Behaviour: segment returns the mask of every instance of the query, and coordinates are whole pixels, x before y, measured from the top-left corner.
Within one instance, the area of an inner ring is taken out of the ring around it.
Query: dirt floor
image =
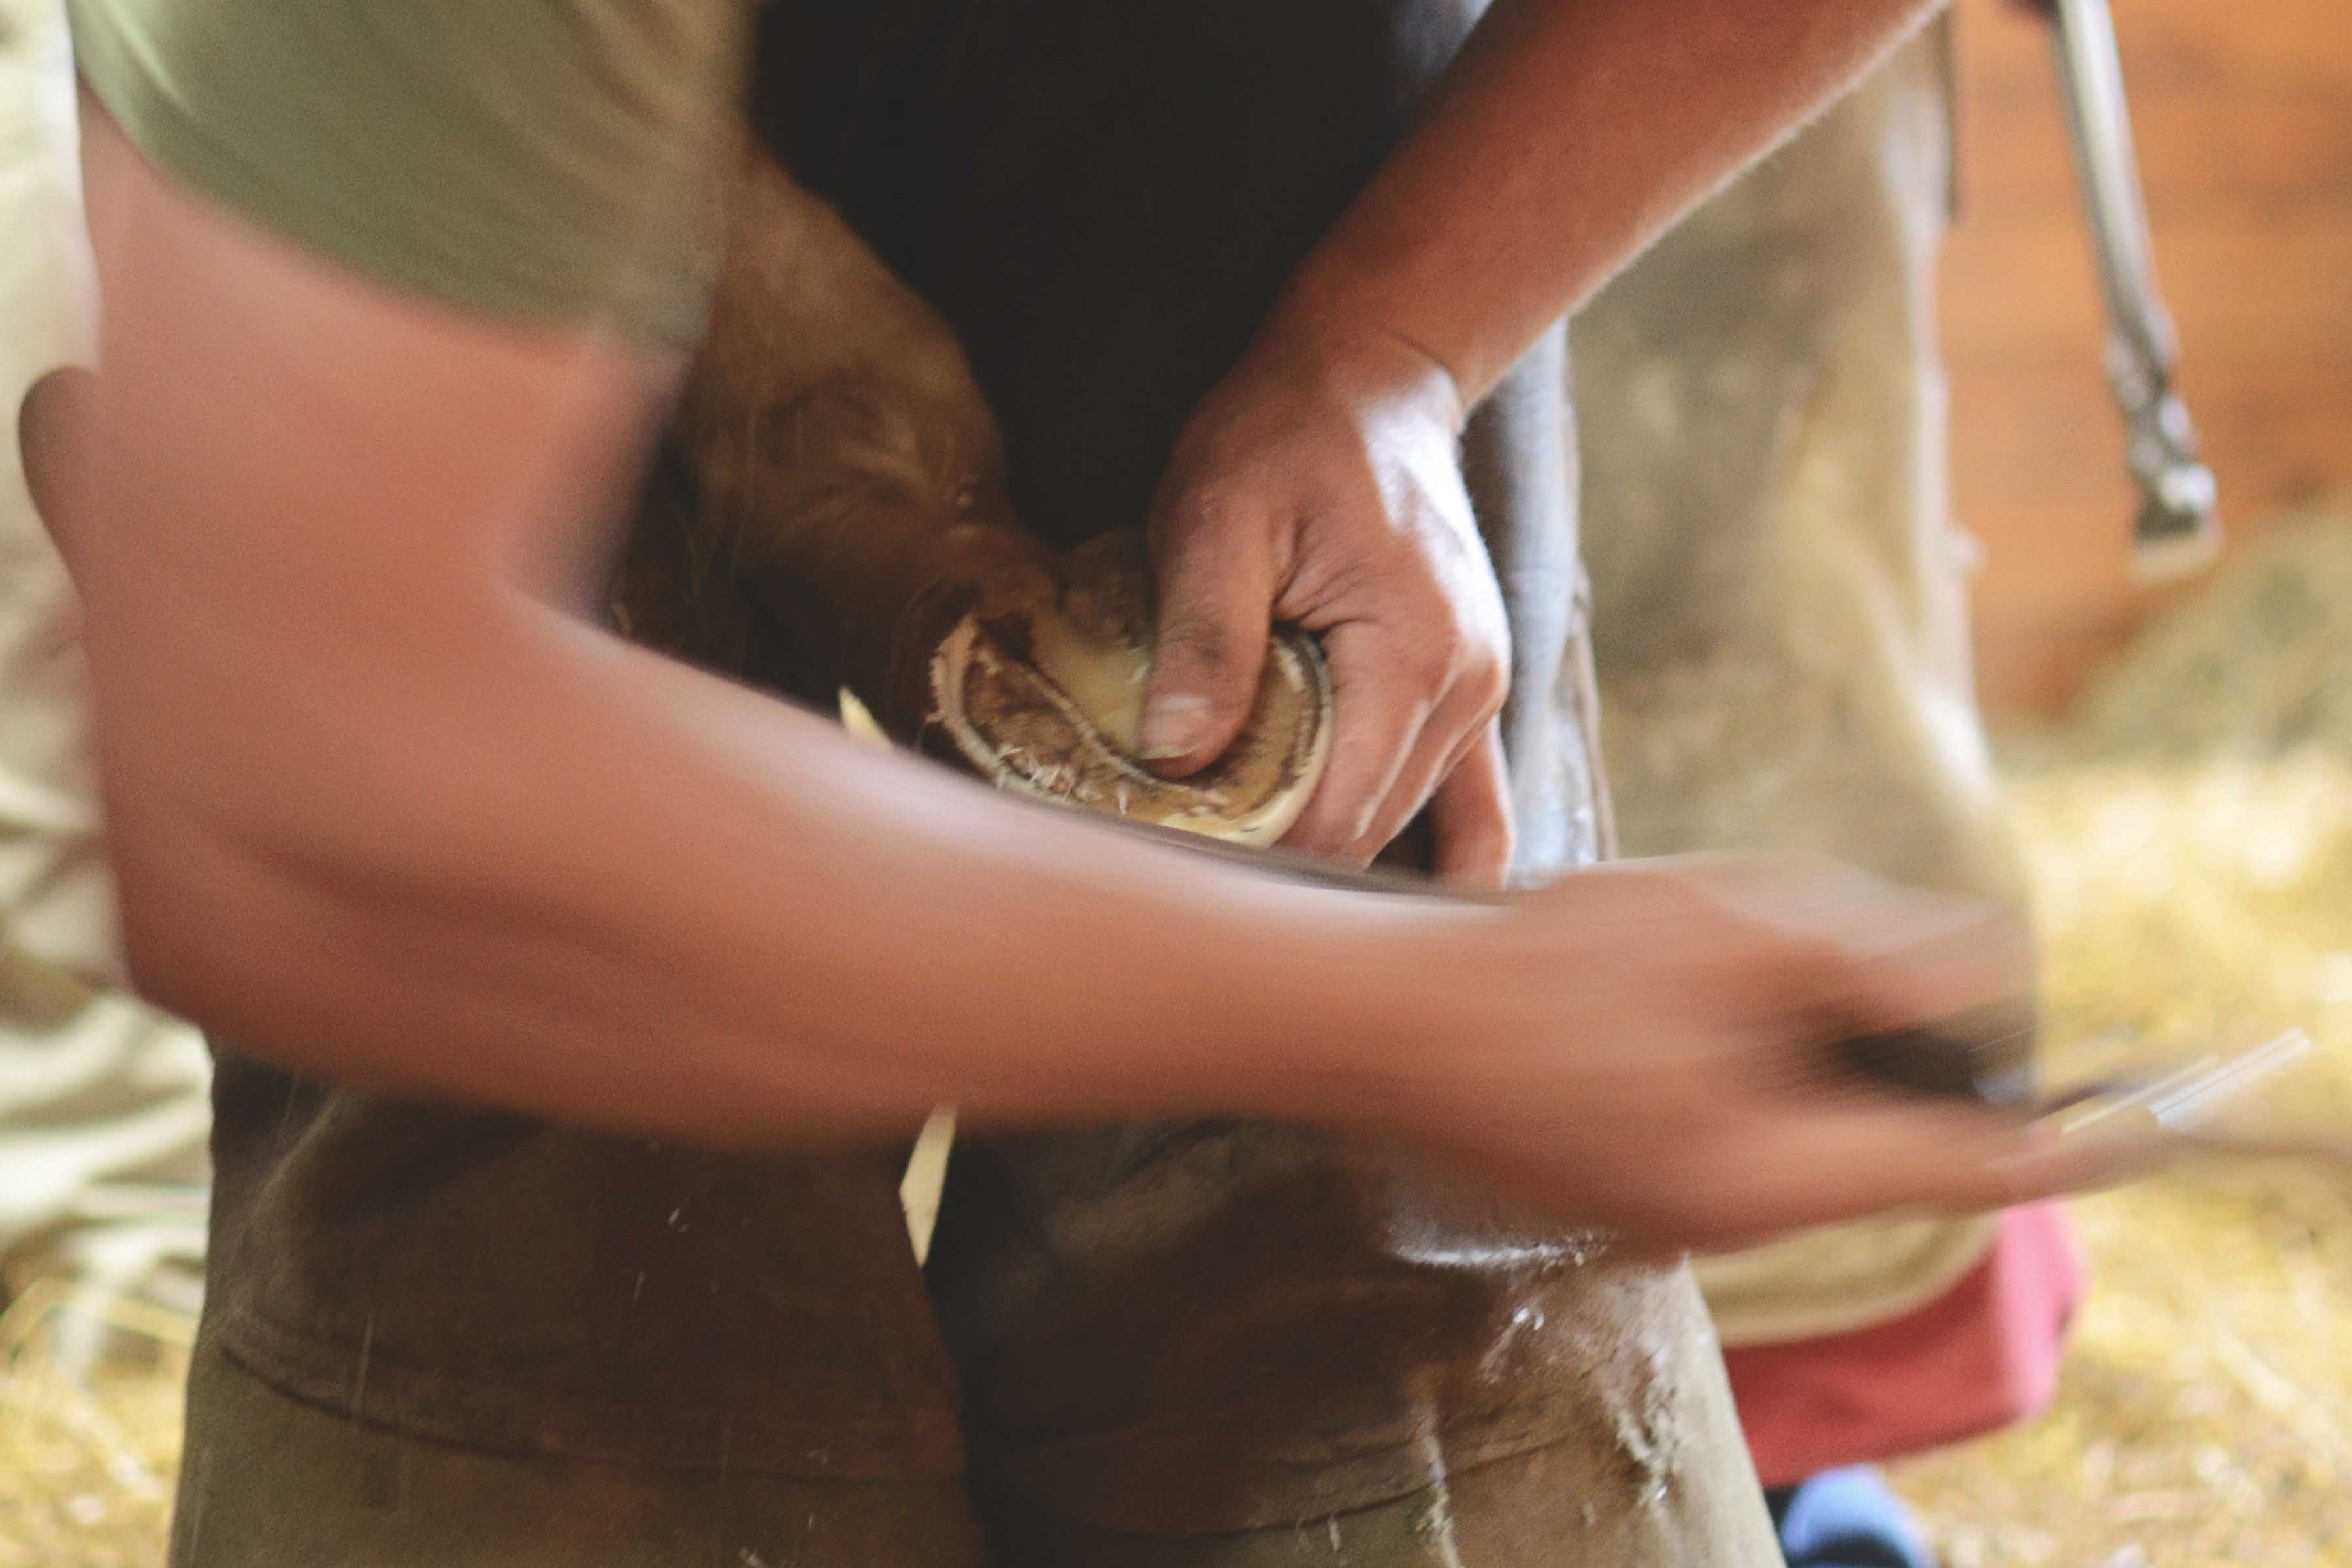
[[[2289,528],[2143,644],[2063,732],[2017,738],[2007,747],[2008,786],[2034,878],[2045,946],[2053,1076],[2148,1053],[2249,1044],[2284,1026],[2308,1028],[2323,1051],[2298,1088],[2303,1105],[2352,1131],[2352,520]],[[2074,1206],[2095,1278],[2055,1408],[2032,1426],[1898,1468],[1897,1483],[1922,1509],[1948,1568],[2054,1563],[2068,1568],[2352,1568],[2352,1176],[2294,1168],[2204,1167]],[[0,1568],[156,1568],[162,1562],[187,1320],[47,1289],[26,1293],[0,1321]],[[112,1350],[80,1375],[63,1368],[96,1321],[113,1322]]]

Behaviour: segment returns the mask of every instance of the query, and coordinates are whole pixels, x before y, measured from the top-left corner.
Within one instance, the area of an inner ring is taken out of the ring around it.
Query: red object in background
[[[1761,1480],[1767,1488],[1788,1486],[1835,1467],[1887,1460],[1982,1435],[2041,1412],[2054,1394],[2065,1335],[2084,1285],[2084,1265],[2060,1209],[2039,1204],[2006,1213],[1987,1258],[1942,1297],[1900,1318],[1865,1329],[1812,1339],[1732,1348],[1725,1352],[1733,1391]]]

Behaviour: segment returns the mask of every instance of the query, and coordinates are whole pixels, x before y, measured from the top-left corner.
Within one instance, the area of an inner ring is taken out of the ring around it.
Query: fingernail
[[[1139,736],[1141,744],[1140,756],[1146,760],[1163,760],[1187,754],[1200,744],[1210,721],[1211,706],[1207,700],[1196,695],[1178,693],[1157,697],[1149,701],[1141,719]]]
[[[2034,1201],[2050,1196],[2053,1190],[2088,1191],[2118,1184],[2149,1173],[2179,1153],[2178,1145],[2157,1119],[2137,1107],[2101,1109],[2054,1126],[2046,1124],[2032,1130],[2032,1144],[2026,1151],[1990,1161],[1990,1170],[2010,1190],[2013,1201]]]

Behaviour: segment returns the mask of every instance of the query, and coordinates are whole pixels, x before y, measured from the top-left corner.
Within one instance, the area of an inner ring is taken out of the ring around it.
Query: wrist
[[[1041,1050],[1060,1089],[1093,1115],[1231,1116],[1366,1130],[1416,1121],[1402,1106],[1424,1108],[1440,1042],[1462,1033],[1465,1009],[1445,996],[1432,930],[1455,913],[1439,900],[1337,890],[1144,846],[1139,861],[1113,881],[1096,882],[1082,854],[1032,867],[1041,898],[1021,896],[1026,875],[993,883],[992,896],[1023,911],[1018,955],[982,941],[957,951],[989,960],[962,989],[1011,985],[1025,1008],[1027,1045]],[[967,1108],[990,1118],[1021,1118],[1034,1111],[1018,1094],[967,1096]]]
[[[1310,267],[1293,279],[1262,328],[1251,353],[1294,367],[1342,401],[1399,403],[1417,409],[1457,436],[1463,429],[1473,400],[1455,365],[1439,344],[1426,342],[1402,329],[1341,280],[1323,277]]]
[[[1295,1102],[1264,1113],[1365,1130],[1427,1132],[1419,1123],[1439,1115],[1433,1087],[1489,1042],[1494,1028],[1480,1023],[1489,989],[1473,978],[1487,970],[1499,927],[1513,912],[1494,903],[1372,893],[1331,895],[1346,901],[1317,923],[1289,922],[1283,945],[1260,951],[1286,951],[1288,973],[1269,1017],[1292,1019],[1287,1051],[1297,1082],[1279,1086]]]

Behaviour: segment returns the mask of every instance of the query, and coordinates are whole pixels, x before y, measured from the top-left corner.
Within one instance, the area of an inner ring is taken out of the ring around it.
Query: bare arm
[[[1387,336],[1417,349],[1449,373],[1464,403],[1475,403],[1549,323],[1573,310],[1676,219],[1853,82],[1936,8],[1931,0],[1693,0],[1667,6],[1650,0],[1496,0],[1442,84],[1422,121],[1295,279],[1291,304],[1322,337]]]
[[[86,604],[107,797],[133,965],[149,992],[256,1053],[320,1074],[614,1127],[748,1144],[904,1127],[937,1100],[1023,1121],[1211,1110],[1379,1128],[1479,1164],[1547,1205],[1667,1237],[1719,1237],[1904,1203],[1988,1205],[2053,1175],[1993,1168],[2029,1145],[1997,1117],[1791,1089],[1812,1019],[1876,1026],[1966,1007],[2014,984],[2010,939],[1971,912],[1805,876],[1740,871],[1804,919],[1745,913],[1707,877],[1670,870],[1601,872],[1494,908],[1290,887],[995,798],[966,782],[852,743],[827,723],[617,641],[583,615],[611,521],[673,373],[587,337],[510,331],[388,293],[244,227],[166,184],[100,120],[89,127],[90,206],[106,304],[101,376],[61,534]]]
[[[91,464],[66,541],[87,610],[110,817],[134,969],[152,994],[260,1053],[323,1072],[612,1123],[740,1140],[909,1121],[943,1097],[1050,1118],[1257,1095],[1225,1063],[1310,1053],[1325,1026],[1266,993],[1277,979],[1317,995],[1322,941],[1370,934],[1395,916],[1202,868],[1058,816],[1015,809],[964,781],[853,743],[831,724],[633,647],[591,626],[583,611],[674,370],[589,338],[499,329],[371,286],[265,237],[173,189],[100,120],[89,134],[90,205],[106,305]]]
[[[1912,0],[1496,0],[1445,76],[1415,129],[1297,273],[1256,342],[1184,432],[1153,510],[1163,610],[1146,738],[1162,742],[1171,772],[1190,771],[1223,748],[1245,712],[1268,620],[1298,623],[1322,634],[1342,696],[1331,766],[1291,844],[1366,859],[1431,800],[1442,868],[1463,877],[1497,877],[1510,841],[1492,718],[1502,700],[1508,633],[1454,465],[1454,444],[1465,413],[1548,326],[1579,305],[1672,221],[1857,76],[1931,7]]]

